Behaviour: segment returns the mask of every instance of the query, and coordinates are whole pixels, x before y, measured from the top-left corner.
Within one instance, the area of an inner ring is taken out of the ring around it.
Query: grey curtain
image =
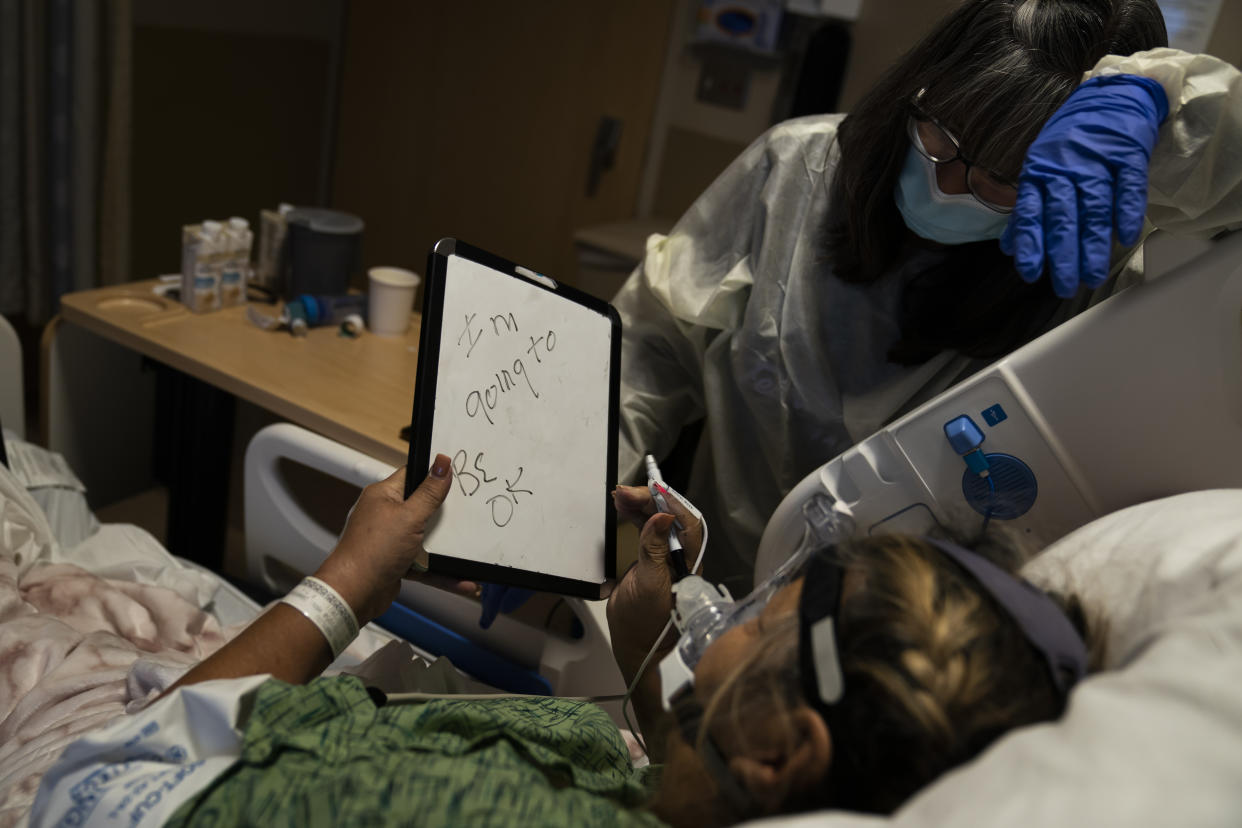
[[[58,299],[63,293],[128,280],[130,103],[132,0],[0,0],[0,313],[21,314],[37,325],[56,312]]]

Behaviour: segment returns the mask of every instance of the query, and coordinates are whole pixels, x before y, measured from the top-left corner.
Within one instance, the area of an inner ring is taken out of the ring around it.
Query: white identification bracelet
[[[320,579],[308,575],[281,600],[300,612],[318,628],[329,644],[334,660],[352,642],[359,632],[358,621],[353,611],[337,591]]]

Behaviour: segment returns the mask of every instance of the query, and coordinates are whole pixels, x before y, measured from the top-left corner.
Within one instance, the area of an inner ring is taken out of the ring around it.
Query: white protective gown
[[[766,521],[785,494],[810,471],[987,363],[947,351],[914,368],[890,363],[885,356],[899,336],[898,310],[904,284],[939,253],[920,250],[871,285],[849,284],[835,277],[823,242],[830,178],[840,157],[834,139],[843,115],[805,117],[775,126],[749,147],[697,200],[667,236],[650,236],[644,259],[614,300],[623,320],[619,477],[623,481],[641,480],[643,452],[666,455],[684,424],[707,417],[685,494],[704,514],[711,532],[705,571],[737,592],[748,588],[755,552]],[[1152,225],[1176,232],[1206,235],[1242,224],[1242,78],[1236,68],[1212,57],[1161,49],[1125,57],[1106,56],[1087,76],[1108,73],[1139,74],[1159,81],[1171,105],[1151,161],[1148,217]],[[1082,298],[1075,311],[1141,278],[1141,254],[1118,250],[1110,282]]]

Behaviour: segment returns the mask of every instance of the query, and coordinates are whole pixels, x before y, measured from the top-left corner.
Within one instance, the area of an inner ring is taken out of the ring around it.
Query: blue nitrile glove
[[[1093,77],[1080,85],[1044,126],[1029,149],[1021,172],[1016,206],[1000,242],[1004,252],[1014,256],[1016,269],[1025,282],[1035,282],[1047,266],[1055,294],[1064,298],[1074,296],[1080,283],[1095,289],[1108,278],[1113,228],[1122,244],[1131,245],[1139,239],[1146,211],[1149,159],[1157,138],[1159,127],[1168,114],[1168,99],[1159,82],[1132,74]]]
[[[530,590],[493,584],[485,583],[482,588],[481,600],[482,610],[479,623],[481,628],[488,629],[494,621],[498,614],[502,612],[508,614],[524,604],[534,593]]]

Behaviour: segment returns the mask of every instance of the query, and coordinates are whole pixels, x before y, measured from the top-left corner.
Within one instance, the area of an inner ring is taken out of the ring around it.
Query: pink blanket
[[[164,552],[132,566],[133,578],[125,576],[126,566],[107,566],[109,577],[98,576],[72,563],[75,550],[60,550],[37,505],[0,466],[0,828],[18,824],[29,810],[42,775],[67,744],[123,713],[128,705],[155,695],[176,675],[223,644],[226,637],[215,618],[200,608],[202,595],[209,594],[201,573],[190,572],[172,588],[152,583],[149,573],[154,563],[178,567]],[[146,534],[127,526],[116,533],[103,532],[80,546],[92,546],[82,559],[95,562],[112,538],[122,557],[133,554]]]

